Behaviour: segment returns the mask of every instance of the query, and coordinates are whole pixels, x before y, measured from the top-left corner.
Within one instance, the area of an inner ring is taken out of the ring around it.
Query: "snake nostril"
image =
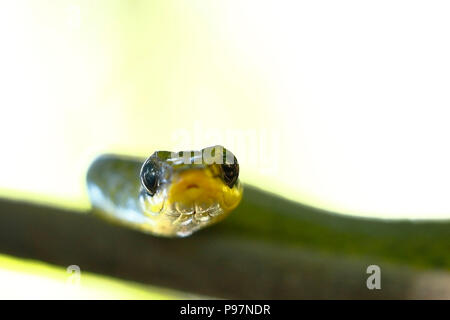
[[[185,188],[188,189],[194,188],[198,188],[200,187],[196,184],[190,184]]]

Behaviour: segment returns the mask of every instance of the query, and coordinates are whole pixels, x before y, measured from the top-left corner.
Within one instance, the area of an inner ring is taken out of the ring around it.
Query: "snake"
[[[197,151],[177,152],[157,151],[147,158],[108,154],[97,157],[90,166],[87,173],[87,187],[93,213],[102,218],[119,225],[161,237],[173,238],[186,237],[201,229],[209,227],[228,217],[227,221],[208,233],[198,234],[203,239],[210,237],[226,237],[230,248],[233,239],[238,239],[237,245],[241,246],[248,241],[252,243],[267,243],[281,251],[286,248],[313,249],[320,252],[365,257],[422,268],[427,267],[450,271],[450,220],[391,220],[342,215],[286,199],[279,195],[246,184],[243,198],[244,185],[239,179],[239,165],[233,153],[219,145]],[[298,268],[284,261],[287,267]]]
[[[239,204],[243,195],[243,185],[239,179],[239,164],[234,154],[223,146],[217,145],[199,150],[173,152],[169,151],[156,151],[146,159],[109,154],[102,155],[93,161],[87,172],[87,191],[95,214],[111,222],[157,236],[166,237],[186,237],[201,229],[208,227],[226,218]]]

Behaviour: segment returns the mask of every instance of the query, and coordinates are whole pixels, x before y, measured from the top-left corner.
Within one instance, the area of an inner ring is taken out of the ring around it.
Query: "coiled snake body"
[[[87,184],[88,192],[94,211],[101,216],[110,220],[154,235],[170,237],[180,237],[187,236],[200,229],[211,225],[225,218],[239,203],[242,197],[243,188],[238,178],[239,172],[239,166],[236,157],[228,150],[220,146],[215,146],[196,151],[175,152],[163,151],[154,152],[145,162],[139,159],[110,155],[101,156],[93,162],[88,171],[87,178]]]

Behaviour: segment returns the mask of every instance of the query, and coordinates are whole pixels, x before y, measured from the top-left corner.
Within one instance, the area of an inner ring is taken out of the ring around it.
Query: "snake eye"
[[[158,185],[158,177],[156,172],[151,164],[152,163],[145,163],[141,171],[141,182],[143,186],[150,195],[153,196],[156,192]]]
[[[236,162],[232,164],[222,164],[221,169],[222,167],[222,177],[227,186],[231,188],[234,186],[238,178],[239,172],[239,164]]]

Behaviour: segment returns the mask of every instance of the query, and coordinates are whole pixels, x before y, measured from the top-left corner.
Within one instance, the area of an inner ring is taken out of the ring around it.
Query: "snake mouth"
[[[228,212],[236,207],[242,198],[242,187],[239,182],[231,188],[218,176],[214,174],[214,172],[208,168],[194,169],[179,172],[174,176],[168,190],[166,199],[168,206],[172,205],[175,210],[178,214],[186,214],[207,215],[216,217],[223,213]]]
[[[203,169],[187,170],[179,173],[173,177],[171,185],[168,190],[167,203],[175,214],[192,215],[198,220],[203,221],[207,221],[210,217],[220,215],[224,211],[220,205],[222,195],[223,183],[218,177],[214,177],[208,169],[204,168]]]
[[[219,197],[224,184],[220,178],[213,176],[207,168],[197,169],[188,170],[175,174],[172,178],[172,180],[168,190],[168,200],[173,203],[178,202],[193,202],[205,200],[210,198],[215,199]]]

